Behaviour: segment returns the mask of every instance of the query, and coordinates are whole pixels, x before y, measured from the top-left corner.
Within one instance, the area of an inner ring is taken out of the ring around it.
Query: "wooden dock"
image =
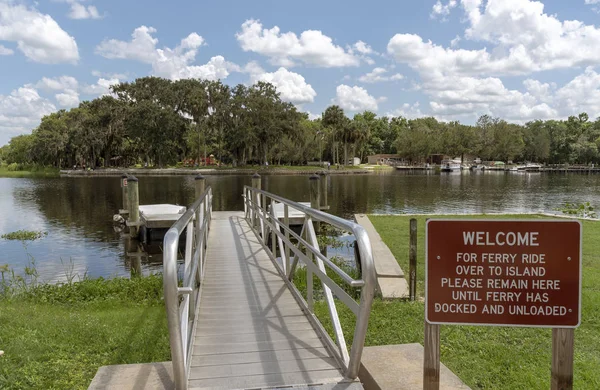
[[[305,214],[300,211],[291,208],[288,212],[288,216],[289,224],[293,226],[302,225],[305,219]],[[278,203],[273,206],[273,211],[276,218],[281,221],[284,221],[285,217],[284,204]],[[310,207],[310,202],[298,202],[305,206]]]
[[[298,386],[314,389],[362,389],[360,383],[345,380],[339,364],[326,346],[293,296],[265,250],[244,219],[242,212],[214,212],[209,234],[204,284],[201,294],[197,324],[193,335],[194,341],[189,379],[189,389],[219,389],[276,388]]]
[[[140,219],[143,226],[150,229],[155,228],[170,228],[181,216],[186,210],[186,206],[181,206],[169,204],[154,204],[152,205],[139,205],[139,211]]]

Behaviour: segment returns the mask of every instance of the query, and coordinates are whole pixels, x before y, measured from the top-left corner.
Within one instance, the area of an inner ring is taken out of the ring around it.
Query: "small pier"
[[[212,188],[205,185],[203,176],[196,177],[196,201],[183,212],[181,206],[165,205],[149,209],[160,215],[179,215],[163,239],[163,285],[172,361],[100,367],[89,389],[96,390],[111,388],[119,389],[236,390],[246,389],[343,390],[383,389],[413,389],[422,377],[423,349],[418,345],[379,347],[364,347],[371,308],[377,288],[399,295],[399,289],[387,284],[382,288],[377,278],[404,281],[402,271],[380,261],[392,261],[393,255],[382,252],[382,242],[374,244],[380,263],[374,261],[371,239],[380,240],[365,216],[358,215],[359,224],[325,213],[327,194],[319,191],[328,178],[310,177],[310,202],[298,203],[262,190],[260,176],[254,174],[251,186],[245,186],[242,194],[244,211],[212,211]],[[354,238],[354,260],[360,275],[350,276],[330,259],[319,245],[318,234],[332,229]],[[469,389],[452,376],[458,386],[446,387],[449,383],[442,370],[442,388]],[[337,308],[344,307],[355,315],[342,323]],[[352,342],[347,344],[343,328],[346,324],[353,331]],[[391,362],[404,359],[412,364],[398,370]],[[140,217],[150,226],[152,221],[141,207]],[[326,315],[316,315],[316,304],[326,311]]]
[[[435,170],[435,166],[427,166],[423,165],[417,166],[406,166],[398,165],[394,167],[396,168],[394,169],[401,171],[430,171]]]
[[[162,241],[167,230],[187,211],[185,206],[170,204],[139,205],[139,192],[138,179],[134,176],[130,176],[123,174],[121,177],[121,182],[123,205],[123,209],[119,209],[119,215],[127,217],[125,224],[129,228],[130,238],[138,239],[147,245],[152,241]],[[204,177],[198,175],[197,180],[198,191],[202,191],[204,187]],[[117,222],[124,221],[126,218],[119,218],[115,214],[114,221]]]

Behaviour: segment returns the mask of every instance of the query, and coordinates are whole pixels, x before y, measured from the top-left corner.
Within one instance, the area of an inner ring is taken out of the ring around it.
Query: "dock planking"
[[[342,388],[363,389],[358,383],[345,380],[340,366],[310,322],[293,296],[259,241],[243,218],[243,213],[214,212],[208,239],[205,274],[194,340],[188,385],[190,389],[234,389],[301,386],[309,388],[334,388],[333,383]]]

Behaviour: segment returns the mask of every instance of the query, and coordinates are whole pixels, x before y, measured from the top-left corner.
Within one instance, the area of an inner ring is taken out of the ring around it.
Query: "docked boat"
[[[518,171],[533,172],[539,172],[541,169],[541,165],[539,164],[531,163],[527,163],[527,164],[519,166],[517,168]]]
[[[453,159],[455,160],[446,160],[442,161],[441,166],[440,168],[441,172],[453,172],[460,171],[461,169],[461,161],[457,159]]]
[[[485,170],[485,166],[481,164],[475,164],[473,165],[472,165],[468,168],[472,171],[481,171]]]

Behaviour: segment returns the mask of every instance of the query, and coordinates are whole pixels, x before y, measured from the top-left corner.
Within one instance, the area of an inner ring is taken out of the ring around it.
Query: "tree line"
[[[4,163],[33,164],[66,168],[75,166],[98,167],[143,165],[163,167],[185,162],[200,166],[211,160],[235,166],[254,164],[304,164],[311,161],[329,161],[334,164],[346,165],[351,157],[360,157],[363,162],[368,154],[398,154],[412,163],[424,162],[433,154],[479,157],[484,160],[527,161],[556,164],[569,163],[594,163],[600,161],[600,118],[593,121],[584,113],[561,120],[531,121],[523,125],[484,115],[473,126],[454,122],[442,122],[432,118],[378,117],[375,113],[366,111],[349,118],[339,106],[333,105],[327,108],[319,119],[311,120],[292,104],[282,100],[273,84],[262,82],[249,86],[241,84],[231,87],[219,81],[188,79],[175,81],[154,77],[145,77],[111,87],[112,95],[83,102],[76,108],[59,111],[44,117],[32,133],[13,137],[8,144],[0,148],[0,158]]]

